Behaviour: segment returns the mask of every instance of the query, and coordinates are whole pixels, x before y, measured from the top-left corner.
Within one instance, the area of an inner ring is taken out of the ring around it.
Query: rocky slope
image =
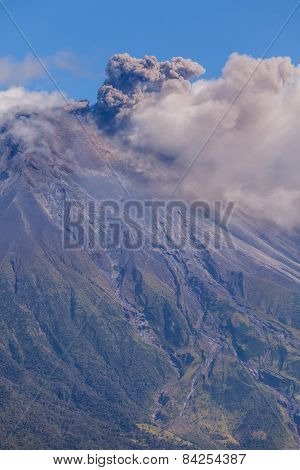
[[[1,226],[0,249],[0,319],[1,325],[0,356],[1,448],[233,448],[299,448],[300,408],[300,234],[296,230],[286,231],[266,220],[257,220],[240,212],[235,215],[230,227],[234,247],[170,248],[163,243],[151,248],[147,243],[140,250],[132,251],[120,247],[108,251],[86,245],[82,250],[63,250],[63,210],[66,199],[87,202],[110,198],[123,200],[141,190],[129,170],[115,154],[115,146],[96,128],[88,111],[69,109],[45,113],[13,114],[2,126],[0,138],[0,206]],[[200,226],[213,233],[213,223],[201,218]]]

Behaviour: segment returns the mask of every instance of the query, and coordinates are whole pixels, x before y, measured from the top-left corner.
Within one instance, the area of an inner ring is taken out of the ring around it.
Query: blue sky
[[[126,52],[137,57],[147,54],[154,55],[161,59],[167,59],[177,55],[199,61],[206,69],[206,77],[218,77],[228,57],[233,52],[246,53],[257,57],[261,56],[290,12],[297,2],[296,0],[153,0],[149,1],[137,0],[84,0],[54,0],[50,2],[34,0],[5,0],[5,4],[12,15],[42,59],[46,61],[59,86],[72,98],[87,98],[95,102],[97,90],[105,77],[104,70],[108,59],[113,53]],[[0,58],[9,56],[11,61],[23,61],[25,56],[31,53],[29,48],[5,13],[0,8]],[[267,56],[288,54],[297,65],[300,61],[299,35],[300,13],[299,9]],[[53,90],[54,86],[49,79],[40,77],[27,83],[27,88]],[[63,57],[67,63],[65,69],[56,65],[58,57]]]

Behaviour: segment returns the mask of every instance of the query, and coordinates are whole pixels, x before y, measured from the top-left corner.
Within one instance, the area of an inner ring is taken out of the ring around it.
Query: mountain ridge
[[[209,246],[198,249],[187,246],[180,250],[163,244],[134,251],[121,247],[110,250],[85,246],[79,250],[63,250],[63,214],[65,202],[69,200],[84,204],[105,199],[125,200],[133,195],[142,199],[145,189],[136,184],[135,174],[128,173],[114,142],[98,128],[89,112],[78,120],[73,111],[56,110],[49,112],[12,116],[1,132],[0,188],[1,240],[0,244],[1,284],[0,292],[2,337],[1,342],[1,448],[185,448],[187,441],[200,448],[242,449],[247,448],[299,449],[300,377],[300,293],[299,232],[281,228],[271,221],[256,219],[239,210],[230,222],[230,232],[235,248]],[[199,218],[200,227],[213,234],[213,221]],[[121,184],[125,182],[129,189],[129,196]],[[144,220],[141,230],[148,231]]]

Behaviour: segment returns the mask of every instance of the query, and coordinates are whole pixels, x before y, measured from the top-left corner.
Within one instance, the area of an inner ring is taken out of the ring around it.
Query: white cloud
[[[85,73],[81,69],[79,62],[76,57],[71,51],[64,50],[58,52],[54,55],[42,58],[40,63],[40,61],[31,54],[29,54],[19,61],[12,57],[0,57],[0,86],[10,87],[11,86],[25,86],[35,80],[47,77],[46,69],[51,70],[62,70],[75,75],[81,75]],[[42,65],[41,62],[44,63],[45,69]]]
[[[4,57],[0,58],[0,85],[10,86],[13,85],[26,85],[34,79],[40,78],[44,76],[45,72],[43,68],[39,62],[31,55],[27,55],[24,59],[18,62],[14,59],[10,57]]]
[[[4,91],[0,91],[0,117],[6,117],[10,113],[14,114],[20,111],[24,112],[29,111],[33,111],[37,112],[62,106],[65,103],[63,97],[57,92],[50,93],[44,92],[36,92],[28,91],[20,87],[12,87],[9,89]]]
[[[230,198],[236,199],[242,204],[260,212],[264,212],[278,222],[290,225],[300,222],[300,185],[299,181],[300,165],[299,151],[300,145],[299,120],[300,98],[300,68],[293,65],[288,57],[279,57],[266,59],[261,62],[248,56],[233,54],[229,59],[223,71],[222,77],[216,80],[199,80],[193,84],[191,90],[182,88],[175,90],[162,89],[160,92],[147,97],[132,109],[130,124],[130,141],[134,147],[152,150],[156,153],[174,157],[174,163],[170,165],[170,174],[175,164],[179,177],[197,153],[211,132],[223,116],[254,70],[255,73],[199,157],[194,167],[180,187],[180,191],[198,197],[213,193],[215,197]]]
[[[65,105],[65,101],[61,95],[57,92],[50,93],[44,92],[36,92],[28,91],[20,87],[13,87],[5,91],[0,91],[0,127],[3,126],[3,137],[6,135],[16,143],[21,145],[23,151],[27,153],[34,154],[40,159],[51,158],[51,142],[55,145],[57,138],[57,133],[53,123],[63,119]],[[2,143],[5,147],[5,138],[2,138]]]
[[[71,51],[67,50],[63,50],[58,52],[48,59],[49,64],[51,64],[57,68],[61,70],[64,70],[70,72],[75,75],[82,75],[83,71],[82,71],[78,60],[75,55]]]

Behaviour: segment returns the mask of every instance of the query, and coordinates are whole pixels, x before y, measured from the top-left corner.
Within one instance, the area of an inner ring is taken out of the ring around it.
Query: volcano
[[[151,191],[135,166],[120,155],[112,136],[100,129],[95,110],[85,102],[74,102],[68,105],[57,105],[47,109],[13,110],[1,118],[0,151],[0,319],[1,325],[0,354],[0,444],[2,449],[161,449],[299,449],[300,397],[300,234],[298,229],[285,229],[266,219],[257,218],[243,211],[237,211],[230,222],[230,235],[234,246],[171,247],[163,243],[132,250],[119,246],[107,249],[87,244],[76,250],[65,249],[63,242],[65,234],[64,211],[66,200],[88,205],[106,199],[122,201],[133,197],[141,199]],[[198,223],[212,233],[214,222],[199,215]],[[147,231],[146,221],[141,222],[142,231]]]

